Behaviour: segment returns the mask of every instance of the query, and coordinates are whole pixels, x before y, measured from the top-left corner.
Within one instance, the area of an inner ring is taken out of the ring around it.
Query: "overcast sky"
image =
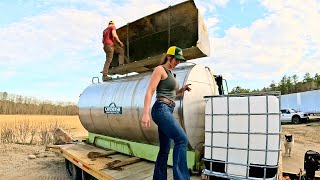
[[[107,23],[111,18],[116,22],[116,26],[120,27],[139,18],[181,2],[181,0],[103,0],[2,0],[0,4],[0,91],[23,95],[36,97],[40,99],[77,102],[80,94],[91,82],[92,76],[99,76],[104,63],[105,57],[101,42],[101,34]],[[259,1],[251,0],[210,0],[206,1],[194,0],[205,22],[209,32],[212,56],[192,61],[210,66],[214,74],[222,74],[228,80],[229,90],[238,85],[244,88],[262,88],[268,86],[274,79],[277,83],[282,76],[297,74],[301,79],[307,71],[312,75],[320,72],[320,0],[263,0]]]

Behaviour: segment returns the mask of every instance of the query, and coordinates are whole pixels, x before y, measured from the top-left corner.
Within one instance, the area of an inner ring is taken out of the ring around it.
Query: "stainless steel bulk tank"
[[[80,96],[78,105],[79,107],[79,116],[82,126],[90,132],[132,141],[156,145],[158,144],[158,137],[156,124],[152,120],[150,128],[143,128],[140,123],[143,113],[144,99],[145,93],[151,77],[151,72],[150,72],[113,80],[102,83],[96,83],[88,86]],[[185,130],[188,137],[190,146],[194,149],[202,149],[202,145],[204,141],[204,125],[205,103],[204,96],[216,95],[216,84],[209,69],[202,65],[196,65],[188,66],[182,64],[173,71],[176,75],[176,78],[180,85],[180,87],[185,84],[191,84],[191,91],[186,93],[181,97],[176,99],[176,105],[174,115]],[[155,100],[155,94],[153,95],[151,107]]]

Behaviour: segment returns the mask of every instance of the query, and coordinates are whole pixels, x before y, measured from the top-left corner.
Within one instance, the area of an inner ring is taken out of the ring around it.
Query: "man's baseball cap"
[[[171,46],[167,51],[167,55],[173,55],[176,59],[180,59],[179,60],[184,62],[185,61],[186,61],[184,57],[183,56],[182,49],[176,46]]]
[[[109,24],[114,24],[114,21],[111,20],[110,22],[109,20]]]

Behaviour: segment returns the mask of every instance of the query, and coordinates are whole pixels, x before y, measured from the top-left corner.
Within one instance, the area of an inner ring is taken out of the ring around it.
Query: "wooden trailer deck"
[[[64,156],[68,160],[98,179],[103,179],[110,180],[114,179],[129,180],[135,179],[136,180],[152,180],[154,166],[154,162],[149,161],[145,160],[135,157],[125,155],[112,150],[104,149],[87,144],[83,143],[75,143],[77,144],[55,145],[47,145],[46,150],[57,152]],[[281,168],[283,162],[282,162],[280,158],[280,174],[282,170],[284,173],[292,175],[297,174],[297,172],[288,172]],[[168,166],[168,179],[173,180],[172,168]],[[201,175],[195,175],[191,176],[191,180],[201,180]],[[89,158],[88,155],[89,153],[98,154],[101,156],[95,158],[93,157]],[[317,175],[315,180],[320,180],[320,179]]]
[[[152,180],[154,166],[154,162],[152,162],[118,153],[112,150],[103,149],[90,145],[82,143],[76,143],[78,144],[55,145],[51,145],[47,146],[47,150],[48,150],[60,153],[68,160],[98,179],[110,179],[133,180],[131,179],[140,180]],[[168,167],[168,179],[173,179],[172,167]],[[93,152],[96,154],[100,154],[100,157],[94,158],[89,158],[88,154]],[[196,176],[192,176],[190,180],[199,180],[201,179],[200,175]],[[113,169],[109,169],[108,166],[115,168]],[[128,165],[121,166],[121,164],[126,164]],[[120,165],[120,167],[117,166]]]

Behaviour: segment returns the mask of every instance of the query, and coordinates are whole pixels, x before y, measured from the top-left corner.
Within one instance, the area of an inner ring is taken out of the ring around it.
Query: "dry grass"
[[[53,130],[58,127],[64,129],[67,133],[73,137],[82,137],[87,135],[87,131],[83,128],[78,117],[79,116],[62,116],[40,115],[0,115],[0,143],[11,143],[34,144],[47,144],[51,143],[53,139],[52,134]]]

